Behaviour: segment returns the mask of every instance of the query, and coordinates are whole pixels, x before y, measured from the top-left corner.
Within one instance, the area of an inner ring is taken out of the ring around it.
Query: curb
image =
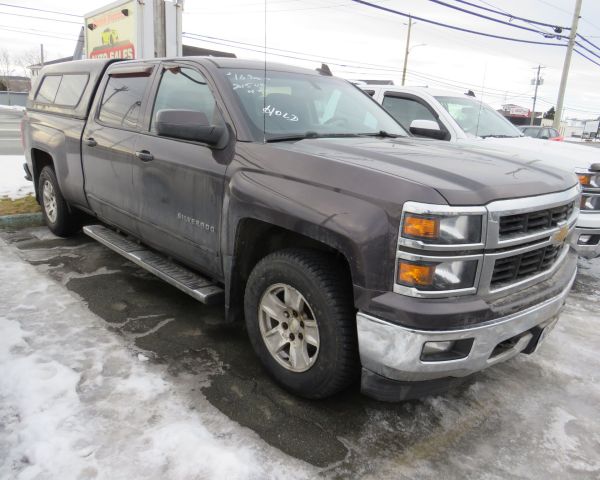
[[[44,222],[41,212],[38,213],[20,214],[0,216],[0,227],[20,227],[43,226]]]

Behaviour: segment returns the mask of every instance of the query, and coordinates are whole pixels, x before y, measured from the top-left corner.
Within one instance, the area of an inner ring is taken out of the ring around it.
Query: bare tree
[[[31,49],[20,54],[18,56],[15,63],[19,66],[23,73],[23,76],[29,77],[33,76],[30,67],[33,65],[37,65],[41,63],[41,54],[39,50],[35,49]]]
[[[12,59],[10,53],[5,49],[0,49],[0,82],[3,84],[0,86],[0,90],[7,91],[9,90],[9,78],[12,72]]]

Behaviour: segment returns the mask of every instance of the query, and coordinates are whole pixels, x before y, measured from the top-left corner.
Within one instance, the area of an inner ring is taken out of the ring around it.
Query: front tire
[[[357,378],[360,371],[358,357],[355,316],[352,298],[352,288],[346,270],[327,255],[318,251],[299,249],[290,249],[273,253],[261,260],[252,271],[247,283],[244,302],[247,331],[253,347],[267,371],[286,389],[300,396],[314,399],[328,397],[346,388]]]
[[[71,210],[62,195],[54,170],[48,166],[43,168],[39,176],[38,189],[42,214],[46,224],[51,231],[57,236],[66,237],[70,236],[80,228],[80,221],[76,212]]]

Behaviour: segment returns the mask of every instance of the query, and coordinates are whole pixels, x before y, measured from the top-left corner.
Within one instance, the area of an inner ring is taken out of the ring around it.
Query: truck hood
[[[269,146],[289,153],[318,157],[378,172],[382,175],[398,177],[433,188],[451,205],[483,205],[495,200],[539,195],[566,190],[577,183],[575,175],[554,169],[538,159],[523,159],[493,151],[483,151],[469,146],[438,141],[408,137],[395,139],[367,138],[312,139],[290,142],[273,143]]]
[[[555,142],[527,137],[507,138],[490,138],[478,138],[462,139],[457,141],[463,145],[467,145],[483,152],[489,151],[493,153],[500,152],[513,158],[526,161],[537,160],[547,165],[572,172],[580,169],[587,170],[592,163],[600,163],[600,150],[587,146],[571,144],[567,142]]]

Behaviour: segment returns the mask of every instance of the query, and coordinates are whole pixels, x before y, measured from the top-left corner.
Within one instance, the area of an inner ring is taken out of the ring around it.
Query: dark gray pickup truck
[[[45,67],[32,90],[23,124],[27,176],[33,180],[49,228],[58,235],[72,235],[88,217],[85,233],[204,303],[224,302],[227,321],[245,321],[250,341],[268,372],[287,389],[311,399],[331,396],[361,377],[362,391],[378,399],[394,401],[443,390],[461,378],[520,353],[532,353],[555,323],[576,274],[576,258],[566,240],[578,217],[579,184],[575,176],[533,162],[529,164],[500,155],[487,156],[456,146],[410,137],[376,102],[346,81],[305,69],[242,60],[191,57],[144,61],[80,61]]]

